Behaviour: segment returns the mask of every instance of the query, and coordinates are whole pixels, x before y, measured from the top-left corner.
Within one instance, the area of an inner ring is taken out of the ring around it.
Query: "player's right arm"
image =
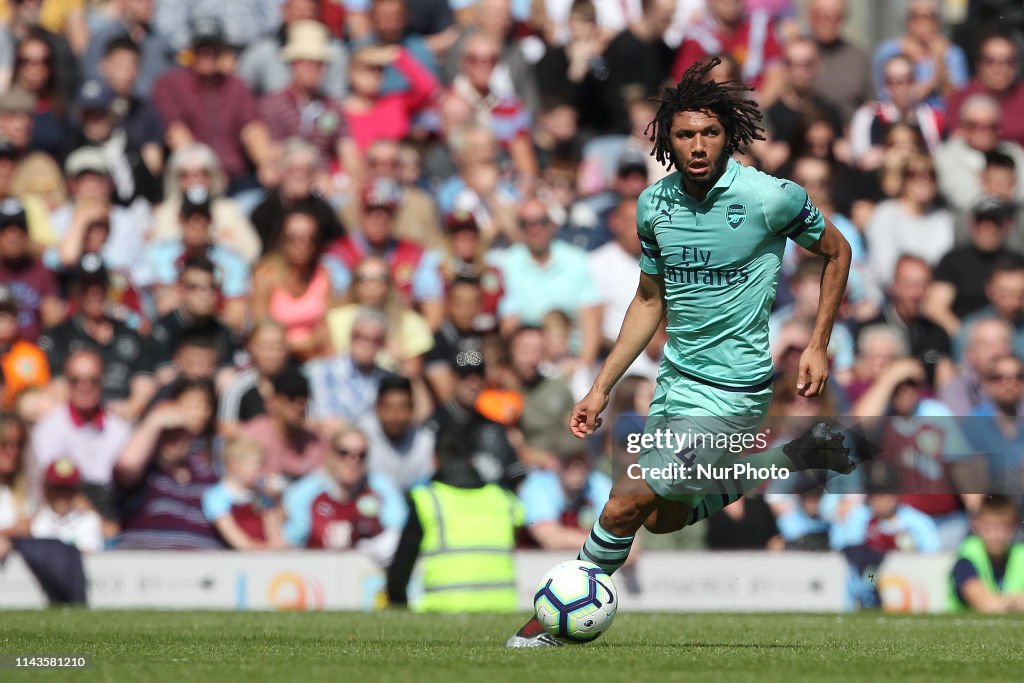
[[[651,341],[665,315],[664,282],[662,276],[642,270],[637,291],[628,309],[617,338],[590,391],[572,410],[569,425],[571,432],[580,439],[592,433],[600,424],[599,415],[607,405],[613,387]]]

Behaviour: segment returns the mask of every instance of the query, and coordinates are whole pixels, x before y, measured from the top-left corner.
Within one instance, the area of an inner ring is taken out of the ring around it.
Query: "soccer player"
[[[820,396],[829,376],[826,350],[850,269],[851,249],[837,229],[820,213],[800,186],[740,165],[731,156],[741,147],[763,137],[757,104],[744,98],[747,87],[708,79],[718,59],[690,66],[678,85],[664,89],[655,101],[660,105],[650,127],[654,158],[676,171],[647,188],[638,199],[637,226],[642,248],[639,285],[615,343],[588,394],[572,410],[568,428],[582,439],[596,430],[615,384],[652,338],[666,314],[668,339],[644,435],[653,433],[656,425],[680,433],[688,429],[708,433],[737,434],[760,426],[770,402],[773,370],[768,341],[768,321],[787,238],[825,259],[820,300],[811,341],[801,356],[796,389],[802,397]],[[628,473],[618,481],[578,556],[614,573],[625,561],[641,525],[656,533],[668,533],[713,515],[762,481],[736,477],[704,482],[683,478],[630,477]],[[747,466],[848,472],[854,469],[841,435],[821,424],[785,446],[744,457]],[[719,461],[725,454],[708,449],[658,447],[641,451],[637,462],[641,469]],[[562,645],[532,619],[507,641],[507,647],[546,647]]]

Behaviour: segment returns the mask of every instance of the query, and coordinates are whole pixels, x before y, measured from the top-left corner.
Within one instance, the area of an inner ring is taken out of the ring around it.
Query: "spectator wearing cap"
[[[651,157],[644,151],[636,150],[628,142],[618,155],[614,168],[610,169],[611,177],[606,187],[603,178],[595,188],[601,190],[581,200],[572,207],[569,224],[560,230],[559,238],[591,251],[614,239],[608,223],[621,198],[637,198],[646,187],[651,176],[648,162]],[[585,159],[580,168],[580,175],[593,172],[593,158],[589,161]],[[592,157],[599,152],[588,152]]]
[[[11,81],[13,89],[22,89],[34,98],[30,149],[44,151],[59,160],[68,152],[68,143],[72,138],[73,132],[69,118],[70,113],[69,100],[73,94],[74,76],[69,80],[63,82],[56,66],[57,56],[56,46],[50,35],[37,28],[31,28],[15,47],[15,66]]]
[[[149,204],[144,200],[135,202],[130,206],[111,205],[114,188],[106,154],[101,147],[88,146],[77,149],[66,159],[65,168],[70,194],[69,201],[51,213],[53,229],[59,239],[59,246],[56,250],[58,268],[70,268],[77,264],[83,253],[88,251],[84,246],[87,232],[94,223],[103,222],[108,230],[108,236],[103,245],[102,255],[105,265],[113,271],[128,272],[142,252],[144,234],[150,219]]]
[[[262,252],[260,239],[248,217],[239,203],[225,195],[228,185],[228,180],[214,151],[203,143],[191,143],[175,151],[168,160],[165,176],[163,202],[154,210],[152,225],[147,238],[152,241],[180,239],[182,234],[181,211],[185,190],[198,185],[202,187],[209,193],[213,242],[233,250],[251,265],[257,261]]]
[[[233,437],[239,430],[240,424],[266,412],[265,397],[272,395],[272,379],[290,360],[288,356],[283,327],[271,320],[266,319],[255,322],[246,339],[245,347],[251,365],[236,374],[230,383],[220,395],[217,420],[219,433],[227,438]]]
[[[433,332],[422,316],[404,302],[394,287],[387,263],[381,258],[370,256],[362,260],[356,267],[354,284],[338,306],[330,310],[327,315],[327,325],[332,347],[337,354],[349,352],[352,325],[356,317],[367,308],[384,314],[388,321],[388,335],[385,349],[378,355],[378,363],[386,369],[401,372],[410,377],[419,378],[422,374],[423,357],[433,346]]]
[[[440,87],[437,78],[403,47],[395,45],[362,46],[354,50],[349,65],[349,92],[343,100],[344,111],[347,116],[352,136],[361,152],[365,152],[373,140],[382,139],[400,140],[408,135],[413,118],[430,104]],[[408,89],[383,95],[381,91],[384,69],[392,65],[409,83]]]
[[[108,411],[103,396],[102,382],[105,372],[103,358],[94,350],[79,350],[71,353],[62,369],[61,379],[66,389],[67,401],[46,414],[32,429],[31,442],[37,481],[44,479],[43,474],[52,464],[63,459],[69,459],[81,474],[83,493],[92,505],[107,521],[107,530],[116,529],[118,516],[114,502],[113,479],[114,466],[132,431],[131,423]]]
[[[968,220],[968,244],[953,249],[942,258],[935,269],[934,281],[929,286],[923,306],[925,311],[951,335],[957,334],[963,318],[984,308],[987,303],[986,286],[997,263],[1009,261],[1024,262],[1024,256],[1006,246],[1016,211],[1013,205],[991,197],[983,197],[972,207]]]
[[[287,521],[284,531],[287,542],[294,547],[330,550],[358,550],[372,556],[383,568],[389,565],[408,511],[402,494],[387,478],[366,472],[367,440],[360,431],[352,427],[343,427],[332,434],[330,447],[322,469],[313,472],[293,484],[285,493],[284,499]]]
[[[213,149],[228,178],[228,194],[233,195],[259,186],[260,182],[269,186],[274,184],[273,147],[267,127],[260,119],[256,100],[244,82],[236,76],[224,72],[220,61],[227,47],[221,23],[211,18],[200,18],[192,26],[191,46],[194,54],[191,66],[173,69],[160,78],[154,86],[153,98],[166,128],[165,141],[171,150],[177,150],[192,142],[201,142]],[[210,112],[217,112],[212,118]]]
[[[293,137],[299,137],[315,147],[324,163],[334,167],[338,165],[351,177],[359,179],[361,172],[360,151],[350,134],[348,121],[342,102],[325,94],[322,89],[326,67],[336,56],[331,47],[326,27],[315,21],[297,21],[288,26],[289,40],[282,50],[282,58],[289,64],[290,80],[286,86],[263,97],[259,104],[260,117],[265,121],[272,139],[277,143]]]
[[[239,56],[237,71],[257,96],[280,91],[287,88],[292,79],[288,61],[282,53],[288,43],[292,25],[302,22],[321,23],[321,11],[318,0],[284,0],[281,4],[281,23],[277,29],[248,44]],[[321,86],[326,97],[337,100],[341,98],[346,88],[346,72],[347,52],[342,42],[332,35],[325,49],[329,56],[324,67]]]
[[[441,404],[452,399],[459,358],[466,360],[466,354],[476,354],[482,360],[483,336],[476,326],[481,313],[483,295],[479,280],[468,277],[457,277],[448,286],[446,300],[446,317],[435,334],[433,348],[425,355],[423,374],[434,398]]]
[[[252,212],[252,222],[262,244],[263,254],[280,248],[283,218],[290,210],[303,209],[314,214],[325,232],[325,238],[329,241],[340,238],[345,232],[335,210],[322,194],[324,173],[323,160],[315,147],[301,138],[292,137],[282,143],[279,159],[280,183],[268,191],[264,199]]]
[[[1024,145],[1024,81],[1019,77],[1020,55],[1017,39],[1013,33],[1001,27],[985,31],[977,42],[978,49],[975,61],[976,73],[967,86],[953,94],[947,102],[947,110],[954,114],[950,119],[950,129],[958,125],[956,114],[964,100],[975,94],[984,94],[996,98],[1002,110],[1000,138]]]
[[[328,446],[319,432],[309,429],[306,422],[307,408],[310,396],[310,385],[305,376],[295,368],[287,366],[272,379],[272,393],[266,400],[267,414],[255,417],[244,424],[241,430],[242,434],[263,444],[265,455],[263,473],[267,475],[281,475],[292,481],[307,474],[322,466]]]
[[[8,154],[15,158],[19,158],[32,149],[33,123],[33,114],[35,107],[35,97],[23,89],[15,86],[0,95],[0,135],[11,148]]]
[[[542,203],[535,199],[528,199],[518,206],[518,217],[524,242],[512,246],[495,258],[503,276],[506,291],[499,310],[502,331],[509,333],[521,325],[537,326],[549,311],[559,309],[572,316],[574,324],[578,325],[581,337],[579,356],[584,367],[588,367],[596,360],[601,345],[600,294],[592,282],[585,251],[554,239],[555,229]]]
[[[44,352],[36,345],[19,337],[18,328],[18,304],[10,287],[0,284],[0,369],[3,379],[3,389],[0,395],[0,405],[5,410],[10,409],[16,396],[25,389],[32,387],[46,388],[50,381],[50,368]]]
[[[556,465],[553,470],[534,470],[527,475],[519,491],[519,498],[526,513],[525,525],[534,544],[545,550],[567,550],[581,545],[589,534],[610,494],[612,482],[608,476],[594,469],[591,456],[582,447],[553,461]]]
[[[218,315],[232,329],[241,330],[248,313],[248,297],[251,287],[250,269],[244,258],[227,246],[215,243],[212,232],[212,202],[206,189],[198,185],[185,190],[181,205],[181,238],[174,240],[169,239],[155,241],[145,246],[131,273],[132,282],[144,292],[147,311],[154,317],[168,314],[179,304],[184,293],[181,283],[182,267],[192,259],[202,259],[213,263],[215,275]]]
[[[43,479],[43,503],[33,517],[30,531],[33,538],[55,538],[84,552],[96,552],[102,550],[104,541],[102,517],[94,510],[80,501],[81,475],[74,462],[68,459],[62,459],[52,462],[46,469]]]
[[[321,258],[324,242],[323,226],[317,221],[316,216],[302,208],[290,210],[284,218],[279,249],[268,253],[254,270],[251,315],[258,320],[268,316],[285,327],[289,350],[297,359],[305,360],[326,353],[329,347],[328,329],[325,318],[334,301],[332,290],[332,274]]]
[[[934,154],[939,180],[939,187],[947,201],[958,211],[967,212],[981,195],[981,175],[985,167],[987,154],[998,151],[1010,156],[1014,161],[1017,168],[1024,168],[1024,150],[1019,143],[1000,139],[999,132],[1002,122],[1002,111],[997,100],[988,95],[978,94],[966,98],[960,106],[958,123],[951,136]],[[1024,199],[1024,188],[1018,187],[1016,200]]]
[[[64,319],[65,307],[59,296],[56,278],[33,254],[29,238],[26,213],[20,201],[13,199],[0,200],[0,283],[5,284],[11,289],[19,308],[18,321],[19,336],[29,341],[35,341],[43,329],[56,325]]]
[[[402,491],[407,491],[414,486],[428,481],[435,471],[434,448],[436,434],[415,420],[413,385],[409,378],[393,375],[381,379],[373,412],[363,415],[358,424],[366,436],[369,444],[368,450],[367,471],[387,478]]]
[[[79,90],[75,108],[75,121],[80,125],[80,145],[92,147],[101,151],[113,185],[113,198],[119,205],[130,206],[137,200],[149,204],[159,200],[160,184],[157,176],[146,163],[145,150],[128,136],[128,132],[122,122],[122,115],[117,110],[126,105],[118,104],[117,96],[111,88],[98,79],[84,82]],[[161,149],[158,158],[163,159]]]
[[[310,419],[318,423],[342,422],[353,423],[370,411],[377,396],[378,387],[387,372],[378,365],[377,359],[385,347],[388,333],[388,320],[385,315],[372,309],[362,309],[356,315],[351,325],[347,352],[308,361],[303,369],[310,382],[311,392]]]
[[[73,313],[69,319],[47,330],[39,339],[39,346],[46,352],[51,368],[63,368],[72,350],[87,348],[98,351],[104,362],[102,385],[103,397],[107,410],[127,419],[135,419],[151,398],[154,389],[153,364],[149,347],[138,333],[124,322],[110,315],[107,304],[110,282],[110,275],[97,254],[86,254],[80,263],[70,274],[69,294]]]
[[[107,60],[111,54],[110,47],[119,41],[123,47],[126,41],[134,46],[134,63],[131,68],[137,75],[132,81],[130,90],[118,92],[121,97],[135,96],[148,97],[157,79],[174,66],[175,51],[163,33],[155,29],[153,22],[154,7],[158,4],[152,0],[126,0],[120,4],[119,17],[110,19],[92,32],[89,42],[81,61],[83,75],[87,80],[109,75]],[[127,56],[121,55],[116,58],[121,59]]]
[[[480,291],[480,309],[473,324],[474,328],[482,332],[494,331],[497,326],[497,314],[501,299],[504,293],[504,285],[500,269],[487,262],[487,248],[473,213],[466,211],[457,211],[445,217],[444,224],[448,235],[446,257],[441,266],[448,288],[452,287],[457,280],[468,279],[477,281]],[[447,297],[450,301],[450,288]]]
[[[446,398],[439,399],[437,409],[426,423],[426,427],[438,435],[458,430],[465,435],[474,454],[473,465],[481,479],[488,483],[497,483],[513,490],[521,482],[525,472],[525,466],[520,463],[517,452],[509,441],[506,428],[482,414],[477,407],[477,402],[484,388],[487,371],[482,350],[467,349],[458,353],[452,360],[449,371],[452,375],[450,395]]]
[[[356,266],[367,256],[378,256],[386,260],[390,269],[392,281],[396,289],[408,304],[416,305],[433,329],[439,324],[443,315],[443,282],[439,271],[440,255],[435,252],[425,250],[416,243],[395,237],[395,218],[401,199],[401,188],[393,181],[378,178],[363,190],[359,230],[351,232],[328,247],[326,256],[340,265],[335,288],[341,292],[349,288]]]
[[[141,550],[221,550],[224,546],[214,527],[203,514],[202,500],[204,492],[219,481],[211,465],[210,440],[215,401],[212,382],[181,380],[176,382],[170,399],[151,411],[137,426],[117,460],[114,471],[115,480],[129,512],[124,518],[122,533],[113,541],[116,549]]]
[[[364,174],[367,183],[383,180],[399,184],[400,197],[395,216],[394,231],[397,238],[417,243],[428,249],[442,249],[446,244],[445,234],[441,228],[437,207],[432,195],[401,176],[403,150],[401,145],[393,140],[380,139],[372,142],[365,153]],[[345,225],[356,226],[360,224],[360,202],[350,201],[342,206],[338,214]]]
[[[185,359],[179,358],[187,337],[201,337],[203,341],[201,345],[214,362],[204,365],[202,376],[212,380],[216,371],[215,383],[218,388],[227,386],[233,376],[236,357],[240,350],[237,335],[218,317],[219,289],[216,264],[202,253],[188,258],[182,263],[178,280],[177,307],[154,322],[150,335],[155,373],[158,383],[166,386],[175,375],[196,376],[196,372],[189,372]]]

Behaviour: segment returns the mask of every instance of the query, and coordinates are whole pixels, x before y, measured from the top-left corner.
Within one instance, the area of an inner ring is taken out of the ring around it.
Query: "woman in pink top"
[[[432,73],[415,59],[405,48],[392,45],[367,47],[356,50],[352,56],[349,68],[350,94],[345,97],[343,106],[348,119],[350,134],[364,154],[371,143],[379,139],[400,140],[408,134],[412,116],[427,105],[440,86]],[[408,90],[380,96],[383,69],[392,64],[410,83]]]
[[[269,317],[283,326],[289,351],[302,361],[329,352],[329,343],[325,319],[326,313],[332,304],[332,289],[328,271],[319,261],[324,239],[315,215],[297,209],[285,215],[282,227],[281,240],[275,249],[269,252],[254,270],[252,310],[254,321]]]

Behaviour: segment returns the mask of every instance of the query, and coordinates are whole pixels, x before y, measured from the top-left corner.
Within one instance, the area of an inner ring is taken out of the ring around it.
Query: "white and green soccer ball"
[[[540,582],[534,596],[534,605],[536,617],[548,633],[565,641],[579,643],[593,641],[609,628],[615,616],[618,604],[617,591],[610,575],[595,564],[578,560],[571,560],[558,565],[548,572]]]

